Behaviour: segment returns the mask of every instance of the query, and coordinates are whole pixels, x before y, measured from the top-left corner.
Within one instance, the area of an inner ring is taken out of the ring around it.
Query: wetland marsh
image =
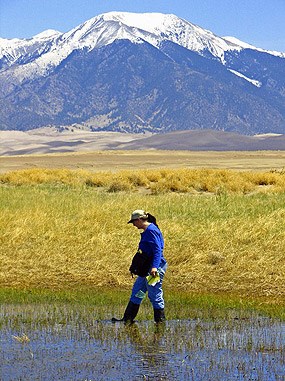
[[[23,306],[7,305],[1,307],[0,311],[2,324],[0,334],[1,351],[0,356],[0,381],[30,380],[93,381],[107,381],[122,380],[126,381],[145,380],[218,381],[241,380],[264,381],[283,381],[285,377],[285,323],[279,320],[261,316],[255,313],[241,314],[233,310],[223,317],[219,316],[203,317],[203,312],[194,318],[169,320],[164,324],[155,324],[150,320],[139,320],[133,324],[113,323],[108,319],[96,320],[96,309],[62,305],[53,306],[43,305],[29,305]]]
[[[37,157],[5,159],[0,182],[0,227],[1,239],[0,262],[0,381],[118,381],[150,380],[155,381],[285,381],[285,309],[284,300],[285,278],[285,228],[284,224],[285,194],[284,154],[225,154],[218,169],[183,169],[187,154],[178,154],[171,170],[171,154],[167,153],[150,155],[148,164],[136,162],[139,170],[131,170],[134,158],[142,161],[144,153],[133,156],[128,153],[92,156],[77,155],[75,159],[77,170],[56,169],[62,157],[41,158],[40,164]],[[165,279],[167,323],[155,326],[149,303],[143,302],[137,322],[130,326],[111,322],[111,317],[122,315],[133,280],[127,271],[138,240],[137,233],[126,224],[130,211],[141,207],[156,214],[166,239],[165,254],[169,264]],[[208,163],[204,154],[190,155],[189,166],[193,166],[193,156],[197,155],[197,165]],[[36,168],[10,172],[4,170],[11,167]],[[156,169],[144,171],[143,166],[152,164]],[[72,157],[66,156],[66,161],[73,169]],[[221,160],[221,154],[212,163],[211,168]],[[239,170],[223,170],[230,164]],[[80,168],[80,159],[90,160]],[[115,155],[120,159],[112,169]],[[45,161],[49,169],[39,168]]]

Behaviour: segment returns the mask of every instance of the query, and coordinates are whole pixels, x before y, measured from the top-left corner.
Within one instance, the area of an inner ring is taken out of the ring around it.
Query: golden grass
[[[222,169],[190,169],[186,168],[174,169],[168,169],[123,170],[115,172],[108,171],[94,173],[85,170],[51,169],[30,169],[13,171],[0,175],[0,183],[14,185],[32,185],[43,184],[81,186],[87,186],[101,188],[110,192],[126,191],[137,190],[142,191],[143,189],[149,193],[156,194],[171,192],[193,193],[194,192],[207,192],[216,194],[231,193],[240,193],[245,194],[253,192],[279,193],[285,191],[285,173],[283,170],[279,171],[263,172],[253,172],[237,171]]]
[[[30,341],[29,337],[25,334],[20,335],[22,336],[12,336],[12,338],[18,342],[23,344],[27,343],[31,342]]]
[[[127,270],[139,239],[139,231],[126,223],[132,210],[142,208],[156,215],[166,240],[165,254],[169,265],[164,287],[174,290],[185,290],[198,293],[216,293],[268,297],[272,300],[283,297],[285,284],[285,231],[284,227],[285,207],[284,172],[255,173],[220,170],[192,170],[186,169],[174,170],[156,170],[128,171],[94,174],[83,171],[32,170],[8,173],[0,176],[0,222],[1,252],[0,287],[52,289],[96,288],[100,287],[129,288],[133,281]]]

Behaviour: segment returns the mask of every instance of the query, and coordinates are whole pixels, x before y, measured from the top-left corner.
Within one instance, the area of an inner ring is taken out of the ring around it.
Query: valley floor
[[[180,168],[208,168],[261,171],[282,170],[285,168],[285,151],[185,151],[147,150],[132,151],[105,150],[103,151],[81,152],[45,154],[0,156],[0,173],[4,173],[9,171],[22,169],[41,168],[50,168],[83,169],[94,172],[98,171],[130,169]]]

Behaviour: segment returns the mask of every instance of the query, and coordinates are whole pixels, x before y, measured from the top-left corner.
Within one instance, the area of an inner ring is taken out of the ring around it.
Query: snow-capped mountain
[[[163,41],[171,41],[185,48],[203,55],[205,51],[225,64],[225,51],[239,51],[246,48],[267,52],[232,37],[221,38],[211,32],[171,14],[149,13],[141,14],[118,12],[110,12],[93,18],[66,33],[62,33],[52,30],[45,31],[28,40],[15,39],[9,40],[0,39],[0,59],[4,59],[7,66],[18,64],[23,65],[15,69],[14,74],[17,80],[38,76],[45,75],[54,67],[58,65],[76,49],[85,49],[92,50],[112,43],[116,40],[128,40],[134,43],[140,43],[147,42],[158,48]],[[269,52],[268,53],[285,57],[285,53]]]
[[[50,30],[41,33],[30,39],[0,39],[0,97],[3,108],[0,112],[0,129],[26,129],[48,124],[63,124],[77,122],[85,122],[93,128],[128,130],[149,130],[154,131],[197,127],[204,128],[203,120],[193,122],[193,103],[200,102],[199,113],[203,119],[203,108],[208,106],[209,100],[209,92],[213,91],[219,100],[215,99],[211,106],[216,112],[209,124],[214,128],[238,130],[243,127],[245,133],[263,132],[273,126],[262,127],[256,132],[257,120],[252,128],[249,116],[236,115],[239,110],[230,110],[224,106],[230,103],[230,98],[243,99],[242,103],[251,104],[256,108],[252,114],[260,114],[259,109],[263,109],[268,117],[262,117],[263,125],[270,119],[268,113],[272,114],[276,132],[284,131],[284,77],[285,53],[271,52],[257,48],[231,37],[220,37],[209,31],[171,14],[148,13],[142,14],[119,12],[111,12],[94,17],[66,33]],[[173,107],[178,101],[184,103],[185,119],[183,123],[167,117]],[[148,115],[140,115],[143,102],[133,88],[139,84],[140,89],[147,85],[143,91],[152,104]],[[124,77],[120,76],[120,82],[126,92],[117,99],[117,90],[112,81],[121,72]],[[137,105],[137,113],[130,104],[129,116],[124,116],[127,102]],[[156,79],[162,75],[161,69],[165,70],[163,77],[169,84],[156,83]],[[148,82],[149,70],[154,78],[153,87]],[[219,117],[217,113],[220,101],[222,112],[227,114]],[[69,105],[72,101],[76,104],[78,96],[81,107]],[[251,106],[241,106],[249,115]],[[89,78],[85,77],[82,72],[87,66]],[[115,64],[110,55],[122,59]],[[171,81],[175,91],[171,93],[169,88]],[[100,87],[100,99],[94,94]],[[199,82],[199,87],[195,89],[193,81]],[[135,98],[130,102],[128,91]],[[239,93],[231,97],[228,92]],[[161,60],[167,67],[159,66]],[[87,95],[86,104],[81,104]],[[78,95],[73,92],[77,86]]]

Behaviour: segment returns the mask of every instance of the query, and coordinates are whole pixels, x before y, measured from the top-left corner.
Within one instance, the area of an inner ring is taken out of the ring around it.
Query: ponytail
[[[147,214],[147,221],[154,224],[158,229],[158,223],[157,225],[156,219],[152,214],[148,213]]]

